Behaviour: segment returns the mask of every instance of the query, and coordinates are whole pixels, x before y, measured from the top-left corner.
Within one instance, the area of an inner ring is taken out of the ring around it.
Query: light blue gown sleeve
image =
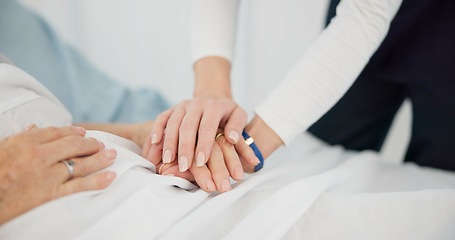
[[[0,52],[7,56],[15,65],[24,70],[36,78],[53,93],[54,93],[72,114],[75,122],[136,122],[154,119],[160,113],[170,106],[160,93],[151,89],[133,90],[115,81],[107,75],[94,67],[78,52],[61,41],[56,34],[45,20],[22,6],[14,0],[0,0]]]

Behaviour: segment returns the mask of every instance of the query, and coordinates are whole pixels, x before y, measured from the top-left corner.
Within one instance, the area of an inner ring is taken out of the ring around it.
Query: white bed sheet
[[[242,183],[236,183],[233,190],[224,194],[207,194],[183,179],[156,175],[153,166],[134,152],[140,151],[134,144],[116,136],[90,130],[88,136],[93,136],[104,142],[108,148],[117,148],[118,156],[114,165],[109,168],[117,172],[119,176],[112,186],[103,191],[80,193],[56,200],[30,211],[0,227],[0,239],[455,239],[455,173],[420,167],[413,164],[395,165],[387,164],[380,160],[377,154],[370,152],[353,153],[337,147],[329,147],[310,136],[304,135],[290,147],[281,150],[268,160],[266,166],[260,173],[249,176]]]

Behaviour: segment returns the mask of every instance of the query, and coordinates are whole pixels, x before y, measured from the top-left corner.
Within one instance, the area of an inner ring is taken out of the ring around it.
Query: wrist
[[[230,82],[230,65],[229,61],[223,58],[219,57],[207,57],[200,60],[196,62],[194,66],[195,76],[195,81],[194,96],[197,97],[224,98],[232,98]]]
[[[276,149],[283,145],[283,142],[277,134],[258,116],[256,115],[246,127],[245,130],[254,140],[257,147],[261,152],[264,158],[266,158],[272,154]]]

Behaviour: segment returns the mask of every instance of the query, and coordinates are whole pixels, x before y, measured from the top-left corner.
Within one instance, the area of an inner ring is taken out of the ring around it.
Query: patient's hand
[[[45,202],[70,194],[83,191],[103,189],[110,185],[116,176],[115,172],[104,172],[91,174],[112,164],[116,155],[115,150],[104,150],[104,145],[93,138],[84,138],[85,130],[81,128],[71,127],[56,128],[52,127],[43,129],[32,128],[22,133],[0,141],[0,224],[1,224]],[[74,160],[74,174],[71,180],[69,170],[63,160]]]
[[[161,154],[162,144],[157,144],[151,145],[147,143],[150,137],[146,140],[146,143],[143,148],[143,155],[155,165],[159,174],[176,176],[184,178],[190,181],[195,181],[204,191],[211,192],[217,191],[222,193],[231,190],[230,178],[231,178],[237,181],[244,179],[244,171],[253,172],[256,161],[258,161],[250,147],[243,141],[239,141],[235,146],[228,142],[224,136],[220,136],[216,140],[212,148],[211,154],[206,165],[199,167],[194,164],[190,167],[189,171],[181,172],[180,173],[177,161],[165,164],[161,160]],[[248,156],[251,158],[247,161],[238,155],[237,151],[241,151],[243,152],[242,156]],[[150,151],[150,149],[155,147],[154,151]],[[254,164],[250,163],[255,160]]]

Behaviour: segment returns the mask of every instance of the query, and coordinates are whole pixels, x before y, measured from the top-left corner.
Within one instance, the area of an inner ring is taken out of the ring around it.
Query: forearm
[[[286,144],[290,143],[297,135],[304,131],[315,122],[335,104],[349,88],[361,72],[386,35],[390,24],[396,12],[401,4],[402,0],[386,0],[382,1],[368,0],[343,0],[337,9],[337,15],[316,41],[263,103],[256,109],[256,113],[275,131]]]
[[[81,127],[88,130],[95,130],[102,131],[114,134],[122,137],[128,139],[132,140],[133,136],[133,135],[136,131],[138,127],[136,124],[115,124],[107,123],[109,124],[101,123],[76,123],[73,125]]]
[[[194,97],[203,97],[226,98],[232,98],[230,82],[230,73],[231,67],[229,62],[227,59],[220,57],[207,57],[197,61],[194,66],[195,76],[195,80]]]

